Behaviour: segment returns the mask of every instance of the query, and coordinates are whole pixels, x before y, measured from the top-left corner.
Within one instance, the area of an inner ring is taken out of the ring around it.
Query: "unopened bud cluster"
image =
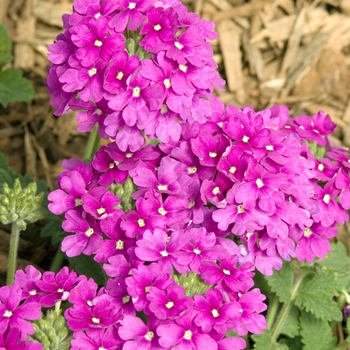
[[[19,179],[16,179],[12,190],[7,183],[4,183],[3,188],[3,194],[0,195],[0,222],[4,224],[8,224],[16,222],[20,230],[25,230],[27,223],[32,223],[44,217],[45,213],[41,208],[43,197],[43,192],[36,196],[37,186],[35,182],[29,184],[26,188],[22,189],[22,187]]]

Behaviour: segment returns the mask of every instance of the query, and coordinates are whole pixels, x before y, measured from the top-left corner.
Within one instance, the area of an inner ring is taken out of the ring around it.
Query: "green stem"
[[[95,152],[99,149],[100,145],[100,138],[98,134],[98,124],[96,123],[94,127],[89,136],[88,142],[86,148],[84,156],[84,160],[87,161],[92,159]]]
[[[272,299],[268,309],[267,318],[268,328],[271,329],[279,306],[279,299],[275,294],[274,297]]]
[[[347,341],[345,341],[339,345],[335,348],[333,349],[336,350],[340,350],[347,349],[350,345],[350,343]]]
[[[14,279],[16,268],[16,264],[18,248],[20,232],[16,221],[12,222],[12,227],[10,240],[9,259],[7,275],[7,285],[11,285],[14,283]]]
[[[302,270],[296,281],[292,290],[291,296],[291,300],[288,303],[284,304],[280,312],[276,323],[272,331],[271,337],[272,343],[276,341],[284,322],[292,306],[297,295],[297,292],[302,282],[305,277],[309,272],[305,270]]]
[[[65,254],[61,251],[60,247],[59,247],[56,252],[53,260],[50,267],[50,271],[56,272],[57,273],[61,268],[63,264],[63,262],[65,258]]]

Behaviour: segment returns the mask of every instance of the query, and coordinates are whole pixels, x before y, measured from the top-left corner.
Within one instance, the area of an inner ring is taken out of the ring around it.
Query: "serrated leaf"
[[[300,322],[302,341],[304,345],[303,350],[333,350],[337,342],[337,338],[333,337],[331,328],[328,322],[324,320],[317,318],[313,315],[307,312],[302,312],[300,319]]]
[[[299,309],[295,306],[293,305],[290,310],[286,318],[285,319],[280,331],[280,333],[286,335],[291,338],[293,338],[299,335],[299,328],[300,330],[299,323],[299,319],[300,313]]]
[[[271,340],[271,336],[269,330],[265,330],[263,334],[257,335],[252,335],[252,338],[255,343],[254,345],[254,349],[259,350],[287,350],[289,349],[287,345],[279,343],[273,342]]]
[[[337,270],[337,271],[342,270],[346,265],[347,267],[350,263],[350,258],[347,254],[346,249],[343,243],[338,241],[339,242],[333,243],[331,245],[331,253],[326,255],[324,259],[317,261],[317,264],[328,269]]]
[[[0,73],[0,103],[6,108],[9,102],[23,101],[27,101],[35,97],[35,92],[32,86],[30,81],[22,76],[22,71],[9,69]]]
[[[289,263],[284,263],[282,269],[274,272],[272,276],[265,277],[272,291],[277,294],[281,302],[286,303],[290,302],[292,295],[291,295],[293,284],[293,277],[295,273],[295,268]]]
[[[281,339],[280,342],[282,344],[283,344],[287,345],[289,350],[299,350],[303,349],[303,346],[300,335],[292,338],[286,337]]]
[[[295,305],[304,310],[313,314],[318,318],[329,321],[333,320],[340,321],[342,320],[342,314],[337,304],[333,299],[334,293],[334,276],[330,273],[315,273],[307,276],[296,294]]]
[[[106,275],[101,265],[93,260],[92,256],[81,255],[76,257],[67,259],[69,260],[70,267],[74,269],[78,274],[83,275],[89,278],[93,278],[95,282],[99,285],[105,286],[106,282]]]
[[[1,68],[7,63],[11,61],[12,61],[13,57],[11,54],[11,42],[8,35],[4,25],[0,24],[0,68]]]

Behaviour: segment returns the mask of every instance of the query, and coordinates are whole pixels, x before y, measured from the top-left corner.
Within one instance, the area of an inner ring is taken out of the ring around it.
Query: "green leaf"
[[[295,305],[304,310],[313,314],[318,318],[329,321],[333,320],[340,321],[342,320],[342,314],[337,304],[333,299],[334,293],[334,274],[330,272],[324,271],[323,273],[319,272],[308,275],[299,289],[295,301]]]
[[[262,294],[264,294],[267,298],[267,299],[271,300],[275,294],[271,291],[271,289],[268,285],[266,276],[262,275],[259,271],[256,271],[254,278],[254,284],[255,288],[259,288]]]
[[[285,262],[281,270],[275,271],[273,275],[266,278],[268,284],[273,292],[276,293],[282,303],[287,303],[291,301],[291,293],[293,285],[293,277],[295,272],[295,268],[289,262]]]
[[[303,350],[332,350],[337,343],[337,338],[332,336],[332,330],[328,322],[324,320],[317,318],[313,315],[307,312],[302,312],[300,319],[302,341],[304,345]]]
[[[303,345],[301,340],[302,340],[300,336],[295,336],[297,337],[289,338],[290,337],[281,338],[281,340],[279,342],[288,346],[289,350],[299,350],[303,349]]]
[[[338,241],[339,242],[333,243],[331,245],[331,253],[326,255],[324,259],[317,261],[317,264],[328,269],[337,270],[337,271],[341,270],[345,267],[348,267],[350,263],[350,259],[348,255],[347,254],[346,249],[343,243]]]
[[[0,69],[7,63],[11,61],[12,61],[13,57],[11,54],[11,42],[8,35],[4,25],[0,24]]]
[[[252,339],[253,339],[255,343],[254,345],[254,349],[259,350],[287,350],[289,349],[287,345],[274,342],[274,344],[271,340],[271,336],[269,330],[265,330],[263,334],[257,335],[252,335]]]
[[[63,238],[67,235],[62,229],[61,227],[63,219],[63,216],[59,216],[55,215],[50,212],[47,213],[46,219],[48,222],[48,224],[44,226],[40,233],[40,236],[44,238],[51,238],[51,245],[55,245],[61,242]]]
[[[81,255],[73,258],[69,258],[70,267],[74,269],[78,274],[83,275],[89,278],[93,278],[95,282],[99,285],[105,286],[106,282],[106,275],[101,265],[93,260],[92,256]]]
[[[299,319],[300,313],[299,309],[295,306],[293,305],[290,310],[290,311],[285,319],[280,331],[280,333],[286,335],[291,338],[293,338],[298,335],[299,335],[299,328],[300,330],[299,323]]]
[[[0,73],[0,102],[5,108],[9,102],[22,101],[27,101],[35,97],[35,92],[29,80],[23,77],[21,71],[17,70],[8,69]]]

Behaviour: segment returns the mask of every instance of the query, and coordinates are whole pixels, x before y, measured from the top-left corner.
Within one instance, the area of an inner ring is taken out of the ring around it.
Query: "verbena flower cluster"
[[[108,278],[106,286],[100,287],[92,280],[64,269],[56,274],[47,271],[42,275],[32,268],[17,273],[15,286],[3,290],[5,294],[16,288],[22,288],[23,305],[48,307],[67,299],[71,304],[64,314],[69,327],[73,332],[72,349],[177,349],[238,350],[246,347],[243,337],[249,332],[258,334],[268,327],[262,312],[266,311],[265,296],[253,285],[254,270],[269,276],[291,258],[309,262],[330,252],[329,238],[336,236],[336,225],[346,222],[350,205],[349,151],[331,145],[327,137],[335,130],[335,124],[322,111],[312,117],[301,116],[291,119],[286,106],[276,106],[257,112],[249,107],[226,106],[212,94],[214,87],[221,88],[223,82],[218,75],[209,42],[216,37],[213,23],[201,19],[176,0],[75,0],[73,14],[64,16],[64,31],[49,48],[51,64],[47,81],[57,116],[77,109],[78,131],[91,131],[97,122],[100,137],[111,140],[95,154],[90,163],[74,159],[63,161],[64,171],[58,178],[59,188],[49,195],[49,209],[56,215],[64,214],[63,229],[70,234],[63,239],[62,250],[69,256],[92,255],[95,261],[102,264]],[[5,296],[1,305],[6,323],[5,342],[11,331],[22,341],[32,330],[20,333],[13,330],[15,310],[19,304],[7,306]],[[225,337],[232,330],[237,336]]]

